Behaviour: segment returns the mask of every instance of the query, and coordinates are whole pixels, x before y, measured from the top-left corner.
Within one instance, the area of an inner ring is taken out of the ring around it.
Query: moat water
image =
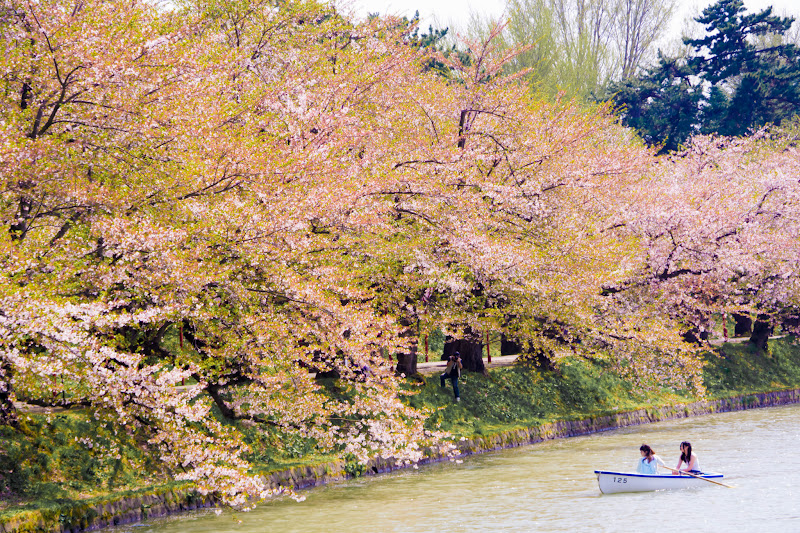
[[[465,458],[462,463],[446,462],[379,476],[361,478],[304,491],[306,501],[298,503],[288,499],[262,504],[249,513],[225,511],[220,515],[209,509],[105,530],[116,533],[130,533],[391,532],[681,532],[800,532],[800,404],[734,413],[724,413],[616,430]],[[710,484],[686,490],[602,495],[599,490],[593,470],[633,471],[642,442],[651,445],[670,467],[677,463],[680,441],[690,440],[704,470],[721,472],[732,489]]]

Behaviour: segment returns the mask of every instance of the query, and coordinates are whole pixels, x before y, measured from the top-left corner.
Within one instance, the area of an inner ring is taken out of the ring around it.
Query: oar
[[[710,479],[694,474],[684,471],[677,470],[663,465],[657,465],[672,471],[677,472],[681,475],[687,475],[696,478],[728,488],[736,488],[733,486],[729,485]]]

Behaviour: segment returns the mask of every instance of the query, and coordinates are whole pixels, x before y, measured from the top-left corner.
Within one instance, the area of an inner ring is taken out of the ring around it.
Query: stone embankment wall
[[[0,533],[24,533],[57,532],[69,533],[100,529],[108,526],[142,521],[146,518],[214,506],[216,503],[213,498],[201,495],[189,488],[173,488],[159,487],[147,492],[143,491],[135,495],[128,494],[117,497],[111,497],[101,502],[76,503],[42,510],[22,511],[0,523]]]
[[[457,443],[459,454],[468,455],[537,443],[547,440],[588,434],[612,429],[714,413],[735,411],[796,403],[800,403],[800,389],[745,395],[729,399],[695,402],[690,404],[655,407],[571,421],[559,421],[538,426],[468,439]],[[73,533],[98,529],[112,525],[137,522],[150,517],[162,516],[183,511],[215,506],[217,502],[211,496],[203,496],[188,488],[160,488],[135,496],[125,495],[98,503],[75,504],[55,510],[23,511],[0,524],[0,533],[34,533],[43,532]],[[271,474],[266,481],[273,488],[285,487],[302,489],[342,480],[352,476],[343,460],[323,464],[293,468]],[[362,472],[367,475],[387,472],[406,467],[391,460],[377,459],[370,462]],[[420,463],[429,463],[447,459],[444,455],[432,454]]]

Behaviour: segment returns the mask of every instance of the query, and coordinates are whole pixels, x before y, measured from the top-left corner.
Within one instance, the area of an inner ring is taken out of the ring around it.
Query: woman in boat
[[[658,465],[666,466],[661,458],[657,456],[652,448],[646,444],[641,444],[640,449],[641,457],[637,464],[636,472],[642,474],[658,474]]]
[[[687,441],[683,441],[680,445],[681,454],[676,469],[673,473],[678,474],[681,472],[687,472],[695,474],[701,473],[699,461],[695,453],[693,455],[691,443]]]

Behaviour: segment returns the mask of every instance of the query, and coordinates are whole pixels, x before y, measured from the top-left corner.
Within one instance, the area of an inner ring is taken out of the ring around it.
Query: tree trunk
[[[397,356],[398,361],[395,369],[397,373],[401,373],[408,377],[418,373],[417,364],[418,357],[417,354],[418,349],[415,341],[413,344],[409,344],[408,353],[398,353]]]
[[[533,347],[526,343],[526,346],[524,351],[520,353],[520,358],[521,360],[534,363],[538,367],[550,370],[551,371],[555,371],[556,367],[548,353],[540,349]]]
[[[447,338],[444,347],[442,360],[447,360],[454,352],[458,351],[462,360],[463,370],[480,373],[486,375],[487,371],[483,359],[483,354],[484,346],[480,339],[480,335],[475,335],[470,329],[466,329],[463,339],[455,339],[449,336]]]
[[[10,362],[4,359],[0,359],[0,426],[5,425],[15,427],[18,425],[18,420],[16,410],[13,404],[13,390],[11,382],[12,380],[12,370]]]
[[[413,321],[409,320],[401,320],[401,324],[406,328],[401,332],[400,336],[406,340],[407,351],[397,354],[397,364],[395,370],[398,374],[403,374],[406,376],[411,376],[418,373],[417,364],[418,341],[419,339],[419,324],[418,320]]]
[[[500,355],[515,355],[521,353],[521,347],[519,343],[515,340],[507,338],[505,334],[501,334],[501,340]]]
[[[701,331],[697,328],[692,328],[682,334],[682,338],[688,343],[700,345],[709,338],[709,331]]]
[[[753,330],[749,342],[755,345],[756,349],[763,352],[767,350],[768,346],[768,339],[772,332],[773,328],[769,320],[769,315],[759,314],[753,326]]]
[[[749,315],[737,314],[732,315],[735,322],[734,335],[735,337],[739,337],[746,336],[752,334],[752,320]]]
[[[31,199],[23,195],[19,200],[18,215],[15,222],[10,225],[9,229],[12,240],[20,240],[24,239],[28,230],[29,218],[33,207],[33,203]],[[21,183],[20,186],[25,189],[30,188],[26,183]]]

